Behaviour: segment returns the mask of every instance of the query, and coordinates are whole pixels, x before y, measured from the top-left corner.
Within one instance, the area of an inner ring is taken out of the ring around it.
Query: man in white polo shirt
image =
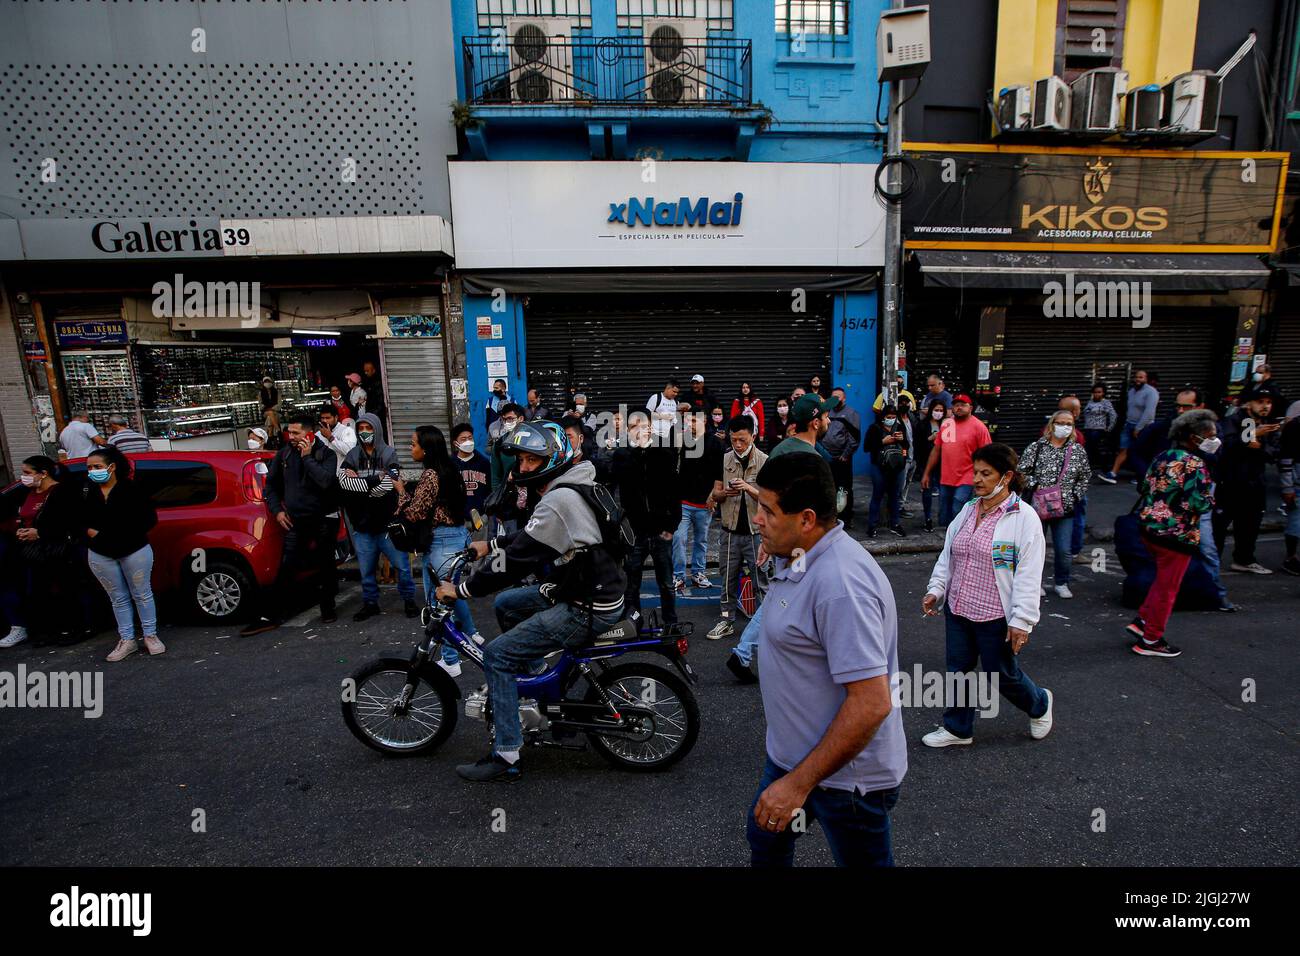
[[[656,439],[663,441],[669,439],[678,420],[678,412],[687,410],[690,406],[678,402],[679,387],[676,378],[669,378],[662,392],[651,396],[647,401],[645,408],[650,414],[653,433]]]
[[[753,867],[793,866],[795,841],[812,819],[820,823],[837,866],[893,866],[890,816],[908,765],[900,711],[893,706],[890,683],[897,671],[897,618],[891,586],[876,562],[836,521],[836,488],[827,462],[812,453],[771,457],[758,474],[759,510],[755,520],[767,552],[778,559],[765,601],[759,652],[760,685],[767,725],[765,768],[746,823]]]

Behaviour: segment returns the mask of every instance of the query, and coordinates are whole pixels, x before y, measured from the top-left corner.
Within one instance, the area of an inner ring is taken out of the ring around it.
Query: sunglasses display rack
[[[109,417],[114,414],[122,414],[133,420],[137,417],[137,392],[129,356],[124,352],[63,352],[62,359],[68,411],[85,410],[102,434],[106,429]]]
[[[299,350],[262,348],[257,346],[204,344],[200,345],[137,345],[137,363],[140,370],[142,400],[149,437],[184,438],[262,425],[263,413],[260,391],[263,376],[274,378],[282,409],[286,403],[304,401],[308,384],[305,353]]]

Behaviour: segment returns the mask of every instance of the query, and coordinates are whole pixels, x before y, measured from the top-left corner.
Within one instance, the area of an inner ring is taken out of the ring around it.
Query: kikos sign
[[[905,150],[916,167],[916,184],[904,201],[903,224],[905,246],[915,249],[957,248],[974,249],[1068,250],[1093,246],[1118,251],[1188,252],[1203,251],[1270,252],[1276,245],[1280,196],[1285,179],[1286,153],[1255,153],[1047,149],[928,145]]]

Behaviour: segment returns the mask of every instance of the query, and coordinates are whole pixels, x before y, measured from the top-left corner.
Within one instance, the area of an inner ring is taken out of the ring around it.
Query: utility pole
[[[898,340],[902,250],[901,227],[901,202],[886,202],[884,267],[883,274],[883,314],[880,320],[882,359],[881,389],[889,403],[896,403],[898,397],[896,352]],[[901,152],[903,120],[899,107],[901,79],[893,79],[889,84],[886,158],[899,156]],[[897,195],[901,187],[901,165],[893,162],[888,168],[887,189],[891,195]],[[892,0],[891,8],[902,9],[905,0]]]

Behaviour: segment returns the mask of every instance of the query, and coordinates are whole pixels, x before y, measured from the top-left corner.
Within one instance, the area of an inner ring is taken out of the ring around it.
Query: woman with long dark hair
[[[750,417],[754,423],[754,434],[756,439],[762,438],[765,434],[765,424],[763,403],[754,392],[751,383],[743,380],[740,385],[737,397],[732,402],[730,419],[743,415]]]
[[[470,539],[464,520],[466,491],[458,468],[451,458],[443,432],[435,426],[425,425],[417,428],[411,435],[410,450],[411,458],[423,467],[415,488],[409,491],[405,483],[399,485],[398,516],[416,531],[416,540],[424,557],[422,564],[426,602],[432,606],[440,568],[453,556],[468,547]],[[454,619],[461,630],[481,644],[484,640],[475,627],[468,603],[462,599],[453,604]],[[441,665],[452,677],[460,675],[459,655],[449,644],[443,644]]]
[[[1019,668],[1018,657],[1040,615],[1039,602],[1046,543],[1038,514],[1020,498],[1025,478],[1019,473],[1017,452],[1003,443],[990,443],[972,452],[973,496],[948,525],[943,551],[935,564],[921,609],[926,616],[944,615],[946,624],[946,670],[959,675],[976,669],[981,680],[995,682],[1001,695],[1029,716],[1029,733],[1034,740],[1046,737],[1052,726],[1052,691],[1040,688]],[[942,726],[921,738],[926,747],[966,746],[973,741],[974,701],[949,700]]]
[[[76,555],[80,503],[75,486],[58,480],[59,466],[45,455],[29,456],[21,465],[20,484],[6,499],[12,530],[0,538],[0,606],[11,629],[0,642],[0,648],[12,647],[29,639],[28,625],[46,620],[63,636],[80,638],[84,633],[83,594],[70,593],[68,569]]]
[[[109,597],[119,633],[119,642],[105,660],[115,663],[138,651],[133,609],[139,613],[144,645],[150,655],[162,654],[167,650],[158,637],[155,602],[151,582],[154,555],[146,534],[157,522],[156,510],[147,493],[132,480],[130,464],[123,453],[113,446],[96,448],[87,458],[88,487],[84,489],[84,521],[89,550],[88,561],[90,569]]]

